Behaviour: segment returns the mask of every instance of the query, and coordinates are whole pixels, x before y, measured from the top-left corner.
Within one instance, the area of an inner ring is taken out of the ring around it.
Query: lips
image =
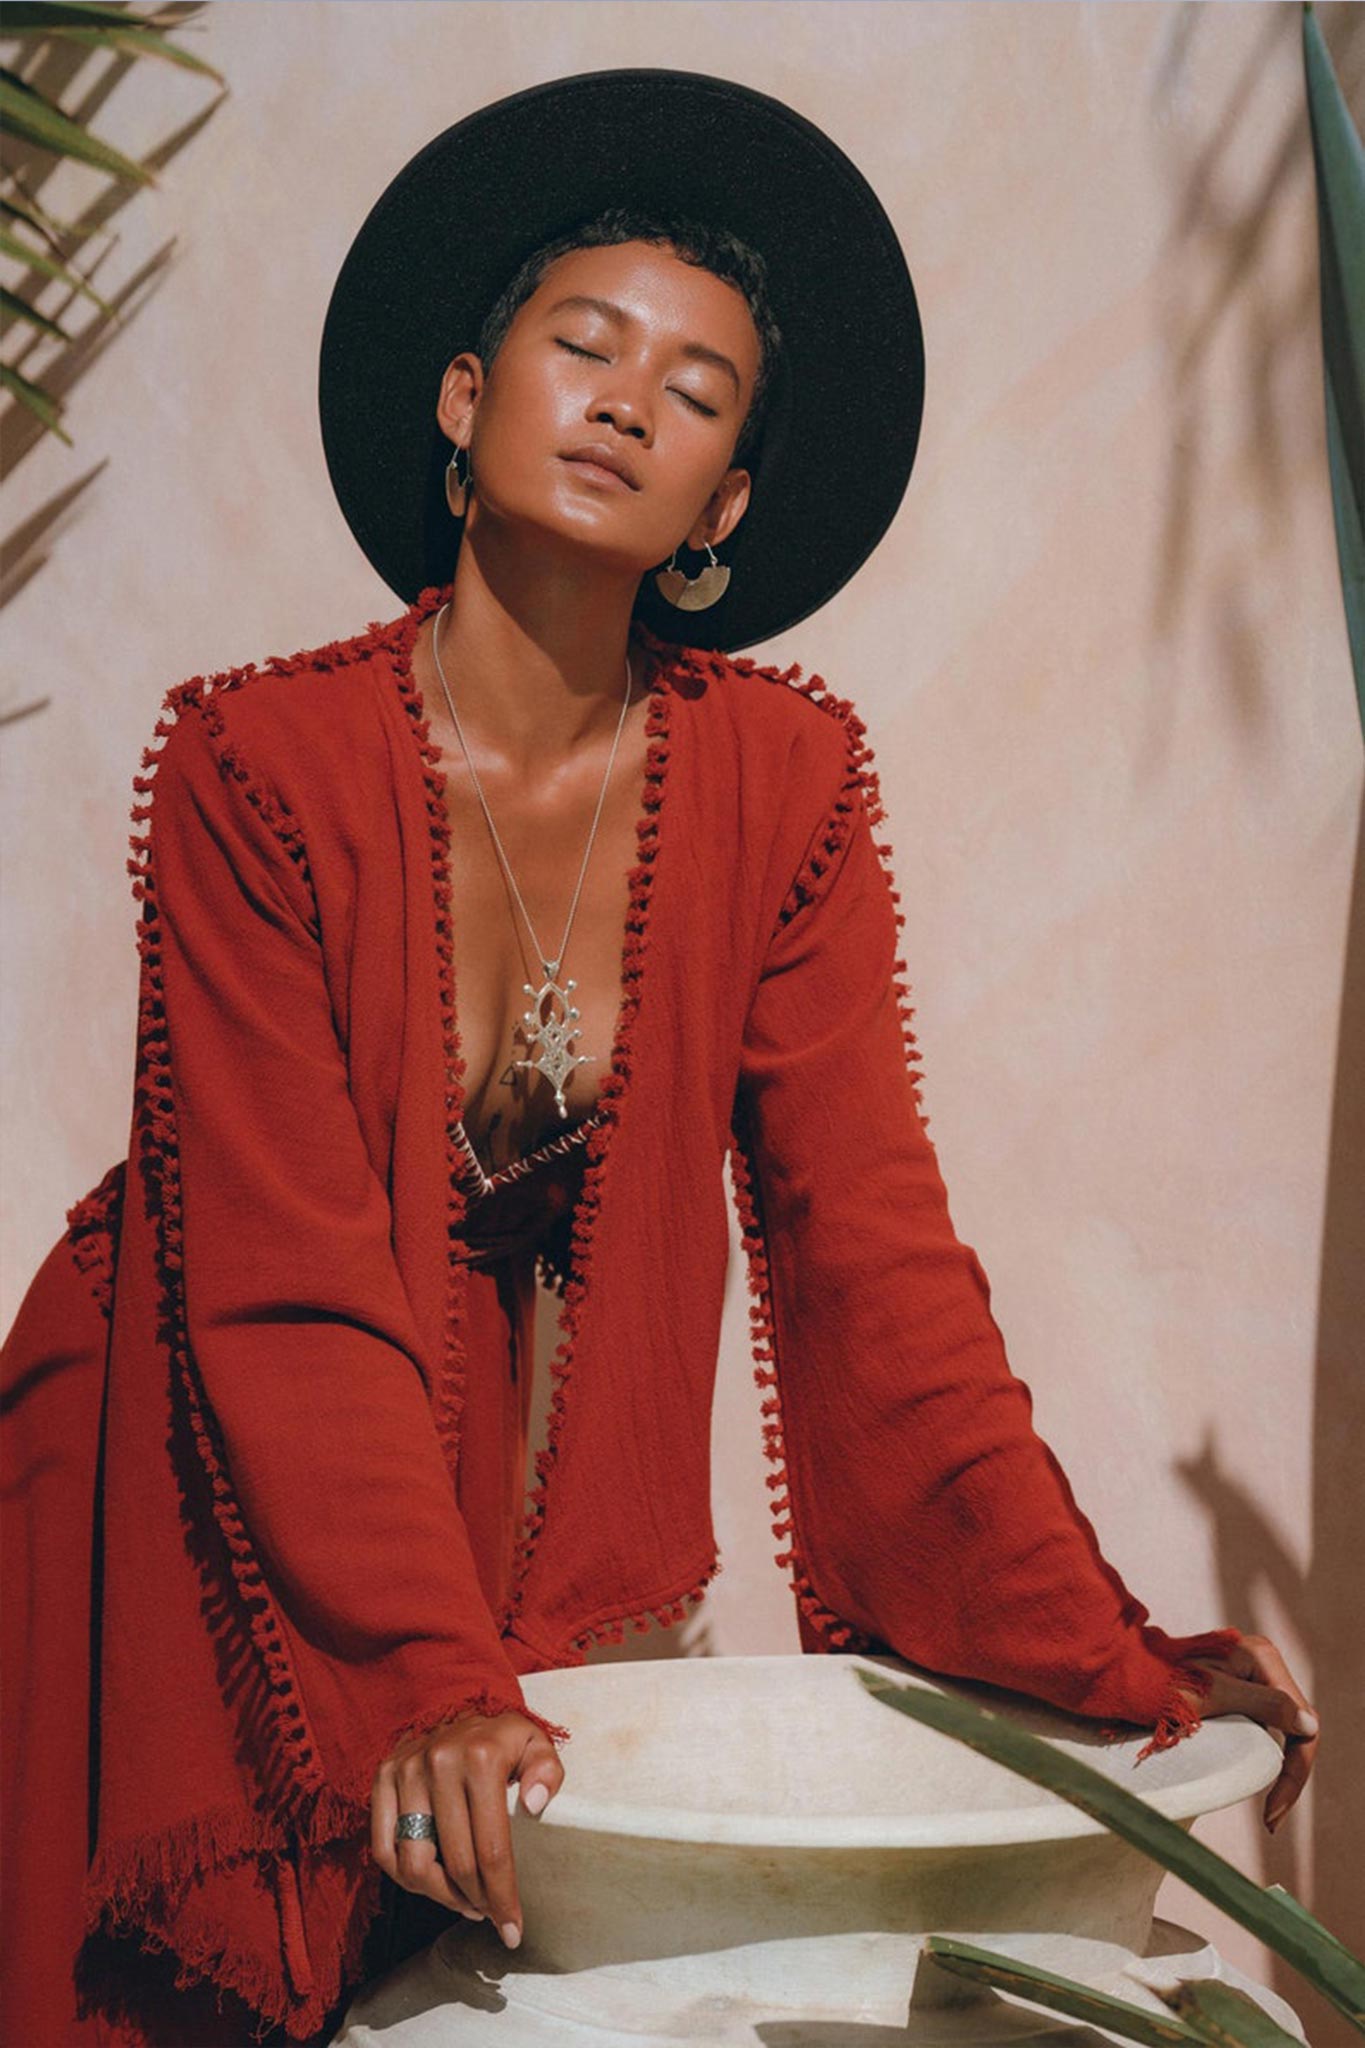
[[[611,476],[633,489],[639,489],[638,481],[626,459],[608,446],[600,443],[586,445],[566,453],[562,459],[596,472]]]

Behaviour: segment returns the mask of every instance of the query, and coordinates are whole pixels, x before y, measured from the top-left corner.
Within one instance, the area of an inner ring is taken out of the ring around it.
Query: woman
[[[776,1521],[807,1650],[881,1649],[1175,1740],[1208,1713],[1246,1712],[1287,1735],[1276,1810],[1298,1796],[1315,1754],[1301,1694],[1272,1643],[1228,1629],[1169,1637],[1104,1560],[1006,1362],[980,1262],[956,1236],[922,1110],[877,783],[861,720],[820,683],[728,653],[802,617],[855,573],[900,501],[919,431],[923,367],[915,299],[887,218],[847,158],[791,110],[721,79],[638,70],[560,81],[483,110],[427,145],[375,205],[338,279],[322,343],[323,442],[346,519],[407,610],[349,640],[173,688],[135,786],[142,979],[133,1138],[32,1283],[7,1349],[10,1484],[28,1519],[6,1550],[6,1666],[24,1673],[6,1721],[7,1927],[7,2038],[49,2041],[324,2040],[357,1984],[395,1954],[383,1908],[415,1895],[522,1937],[505,1786],[535,1815],[563,1783],[562,1730],[529,1710],[519,1678],[686,1611],[718,1569],[706,1464],[727,1239],[721,1166],[729,1153],[741,1212]],[[522,1515],[536,1273],[563,1295],[553,1399]],[[628,188],[652,210],[601,211]]]

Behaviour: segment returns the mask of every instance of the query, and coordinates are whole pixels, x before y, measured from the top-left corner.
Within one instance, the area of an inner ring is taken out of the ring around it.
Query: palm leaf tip
[[[928,1936],[923,1948],[941,1968],[1120,2036],[1149,2048],[1188,2048],[1188,2044],[1204,2042],[1205,2037],[1179,2017],[1169,2017],[1044,1967],[945,1935]]]
[[[1153,1987],[1159,1997],[1205,2041],[1219,2048],[1304,2048],[1304,2038],[1283,2028],[1263,2006],[1242,1989],[1218,1978],[1188,1979],[1169,1989]]]

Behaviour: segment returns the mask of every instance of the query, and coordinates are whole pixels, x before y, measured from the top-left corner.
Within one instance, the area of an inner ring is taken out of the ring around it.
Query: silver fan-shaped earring
[[[463,449],[457,444],[454,448],[445,473],[445,490],[449,510],[454,518],[464,518],[467,512],[469,487],[472,482],[472,459],[467,449]],[[465,470],[462,478],[459,469],[459,458],[463,452],[465,459]]]
[[[731,569],[718,561],[708,540],[703,544],[709,558],[708,565],[691,579],[675,567],[676,546],[667,566],[655,574],[657,587],[666,600],[677,608],[689,611],[705,609],[715,604],[724,595],[730,581]]]

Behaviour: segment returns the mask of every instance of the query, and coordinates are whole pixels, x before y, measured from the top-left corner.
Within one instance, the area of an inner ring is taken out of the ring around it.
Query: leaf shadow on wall
[[[1152,142],[1171,192],[1160,304],[1171,371],[1164,507],[1150,606],[1151,676],[1189,688],[1189,668],[1172,654],[1192,606],[1216,620],[1219,645],[1201,685],[1229,695],[1228,737],[1254,767],[1282,744],[1287,723],[1320,720],[1306,673],[1297,707],[1272,663],[1247,567],[1262,522],[1270,555],[1288,551],[1286,529],[1305,458],[1305,434],[1319,436],[1326,479],[1325,419],[1303,421],[1302,390],[1322,355],[1316,235],[1296,239],[1298,269],[1285,289],[1285,217],[1313,221],[1314,170],[1301,49],[1302,9],[1295,3],[1262,8],[1242,68],[1216,106],[1194,67],[1197,40],[1219,33],[1221,10],[1188,4],[1172,10],[1160,60],[1147,84]],[[1359,1844],[1365,1837],[1365,1656],[1358,1585],[1365,1540],[1365,1492],[1359,1480],[1365,1404],[1365,871],[1359,818],[1344,954],[1320,1264],[1313,1378],[1311,1552],[1303,1565],[1269,1520],[1256,1493],[1256,1474],[1220,1468],[1215,1442],[1176,1469],[1207,1514],[1221,1588],[1220,1617],[1274,1638],[1289,1615],[1313,1665],[1296,1673],[1321,1717],[1324,1732],[1308,1794],[1273,1838],[1256,1825],[1263,1881],[1284,1883],[1356,1952],[1365,1952],[1365,1888],[1359,1880]],[[1359,128],[1365,108],[1365,12],[1348,4],[1315,8],[1344,98]],[[1279,1960],[1267,1954],[1264,1977],[1299,2013],[1316,2048],[1342,2048],[1353,2036],[1345,2021]],[[1229,347],[1239,351],[1236,466],[1240,523],[1227,519],[1228,453],[1211,454],[1210,422],[1228,430],[1225,385]],[[1179,708],[1153,688],[1144,751],[1148,782],[1169,771]],[[1262,170],[1249,186],[1243,170],[1254,134]],[[1220,558],[1210,544],[1210,525],[1228,533]],[[1342,672],[1352,730],[1349,661]],[[1347,646],[1338,588],[1336,619]]]
[[[172,235],[119,284],[107,288],[101,280],[118,245],[117,235],[99,236],[129,203],[143,196],[142,187],[81,165],[81,176],[101,182],[96,196],[70,221],[73,232],[58,237],[54,255],[79,271],[108,303],[108,312],[96,308],[72,287],[60,298],[53,280],[36,268],[23,272],[10,288],[28,304],[45,295],[41,311],[68,329],[77,313],[90,307],[90,318],[64,342],[37,331],[6,362],[61,402],[131,323],[169,273],[176,241]],[[55,38],[20,45],[23,79],[87,128],[134,64],[158,62]],[[55,492],[0,538],[0,610],[42,570],[58,538],[87,507],[89,488],[106,465],[101,460]],[[67,160],[11,135],[6,138],[4,168],[22,195],[45,206],[44,189]],[[0,475],[10,478],[23,459],[48,436],[46,428],[28,408],[12,399],[0,415]],[[137,162],[157,177],[202,130],[227,94],[224,90]],[[207,0],[187,0],[187,4],[163,11],[157,26],[170,29],[202,11]],[[50,700],[43,697],[0,707],[0,725],[42,709]],[[79,100],[69,100],[71,84],[89,66],[93,81]]]

